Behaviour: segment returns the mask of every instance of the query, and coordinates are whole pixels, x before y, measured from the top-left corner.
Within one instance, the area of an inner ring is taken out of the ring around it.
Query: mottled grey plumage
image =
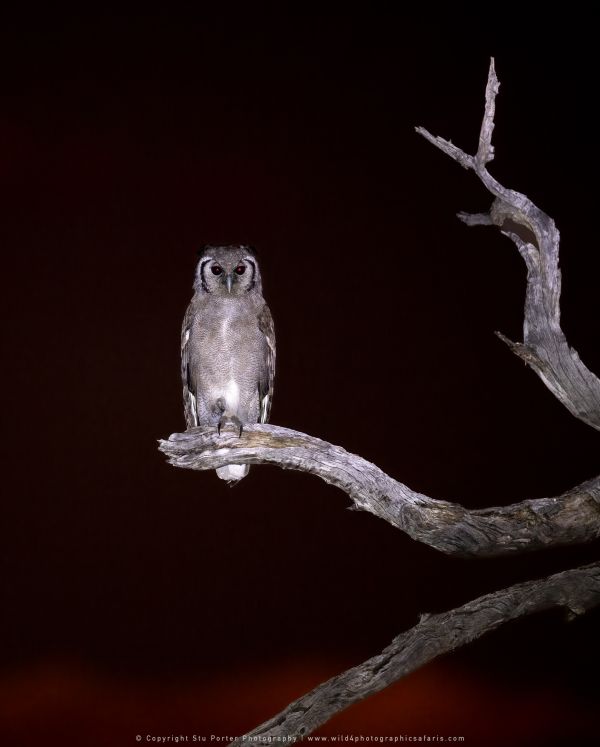
[[[250,247],[242,245],[205,247],[198,262],[194,285],[195,292],[184,317],[181,344],[183,395],[187,427],[213,425],[219,429],[227,423],[234,423],[241,434],[244,423],[268,421],[272,401],[275,367],[275,335],[272,317],[262,295],[261,277],[257,261]],[[229,465],[216,470],[219,477],[229,481],[241,480],[248,472],[248,465]]]

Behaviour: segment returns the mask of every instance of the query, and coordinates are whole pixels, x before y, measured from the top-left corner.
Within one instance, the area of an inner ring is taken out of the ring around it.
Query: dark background
[[[426,612],[443,611],[485,592],[596,559],[597,545],[493,560],[461,560],[436,553],[369,514],[350,512],[346,495],[306,475],[259,466],[233,491],[211,474],[177,470],[167,465],[155,441],[183,428],[179,362],[179,326],[189,299],[197,249],[204,243],[248,242],[257,247],[278,337],[278,366],[272,422],[317,435],[362,455],[414,489],[471,507],[493,506],[558,493],[598,473],[598,434],[573,418],[493,334],[494,329],[520,339],[525,271],[514,245],[493,229],[468,229],[454,218],[457,210],[485,211],[491,200],[475,178],[413,133],[418,123],[471,151],[476,149],[489,56],[495,54],[500,81],[492,173],[551,213],[562,232],[563,328],[587,365],[600,371],[596,199],[585,183],[597,163],[592,104],[597,83],[586,18],[546,17],[541,26],[513,18],[472,21],[463,10],[418,20],[385,10],[310,12],[229,8],[225,10],[134,16],[4,18],[1,35],[2,107],[0,112],[5,423],[0,645],[0,740],[3,744],[134,745],[136,734],[234,735],[251,728],[324,679],[374,654]],[[597,732],[598,612],[568,624],[559,612],[519,621],[430,666],[330,723],[321,733],[465,735],[469,744],[586,744]]]

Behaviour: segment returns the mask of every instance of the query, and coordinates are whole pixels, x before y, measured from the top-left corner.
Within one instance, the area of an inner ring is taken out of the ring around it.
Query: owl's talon
[[[219,420],[217,426],[217,430],[219,437],[221,434],[221,429],[227,425],[232,424],[239,432],[237,437],[241,438],[243,430],[243,424],[237,416],[233,415],[223,415]]]

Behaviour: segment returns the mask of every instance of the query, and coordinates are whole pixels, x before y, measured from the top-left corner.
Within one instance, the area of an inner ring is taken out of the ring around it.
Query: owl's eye
[[[242,263],[235,268],[235,270],[236,274],[240,275],[244,274],[246,268],[245,267]]]
[[[221,267],[217,265],[213,265],[211,268],[212,273],[215,275],[220,275],[222,272],[223,271]]]

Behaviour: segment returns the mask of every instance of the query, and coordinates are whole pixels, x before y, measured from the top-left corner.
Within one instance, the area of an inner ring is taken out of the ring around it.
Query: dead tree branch
[[[447,140],[431,135],[425,128],[417,127],[416,131],[465,168],[473,170],[495,199],[488,214],[471,214],[459,213],[459,218],[469,225],[496,225],[515,243],[526,264],[527,272],[527,285],[522,343],[511,341],[500,333],[496,333],[519,357],[537,373],[549,389],[575,417],[600,431],[600,380],[584,365],[576,351],[569,346],[560,324],[561,273],[559,267],[559,232],[553,220],[524,195],[501,186],[488,172],[486,166],[495,156],[491,141],[494,125],[495,99],[499,86],[492,58],[487,82],[485,111],[480,133],[478,150],[474,157],[469,155]]]
[[[280,713],[230,744],[239,745],[251,743],[266,744],[285,737],[287,741],[295,741],[311,733],[335,715],[357,702],[380,691],[441,655],[456,649],[512,620],[528,615],[562,607],[572,616],[582,614],[600,603],[600,562],[562,572],[544,579],[526,582],[478,598],[456,609],[439,614],[423,615],[417,625],[396,637],[382,652],[361,664],[329,680],[290,704]]]
[[[508,506],[474,510],[468,510],[460,505],[432,498],[414,491],[389,476],[375,465],[334,445],[303,433],[271,425],[252,425],[246,426],[241,440],[229,431],[223,431],[219,437],[213,429],[194,428],[161,441],[159,447],[174,466],[199,470],[209,470],[233,462],[237,464],[269,464],[310,473],[345,491],[358,509],[370,512],[389,522],[413,538],[445,553],[466,556],[493,556],[560,545],[588,542],[600,536],[600,476],[584,483],[557,497],[532,499]]]

